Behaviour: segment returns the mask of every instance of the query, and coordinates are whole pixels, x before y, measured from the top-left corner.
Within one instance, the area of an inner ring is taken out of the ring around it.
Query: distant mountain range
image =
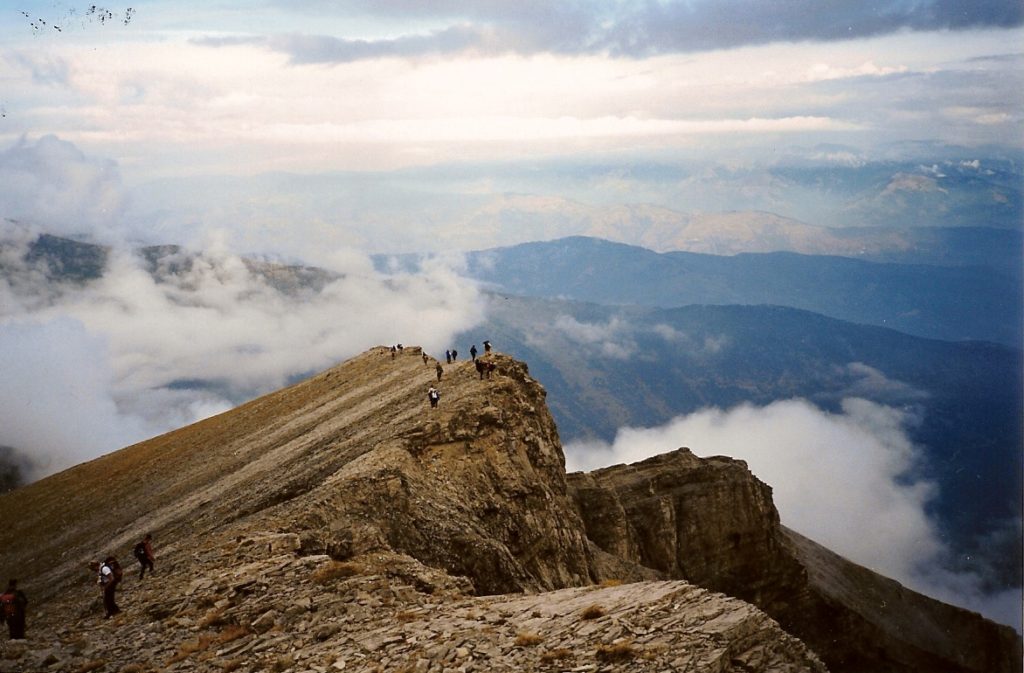
[[[831,256],[812,256],[784,252],[722,256],[680,252],[662,253],[594,238],[573,237],[468,253],[467,273],[497,291],[527,296],[569,299],[615,305],[635,305],[665,308],[698,304],[771,304],[804,309],[848,321],[887,327],[923,337],[951,340],[973,339],[1020,345],[1024,293],[1020,266],[1013,271],[993,267],[882,263]],[[409,269],[418,265],[420,257],[377,258],[381,269],[396,262]]]

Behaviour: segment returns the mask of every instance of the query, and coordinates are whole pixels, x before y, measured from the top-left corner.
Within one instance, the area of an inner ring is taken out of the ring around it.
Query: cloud
[[[556,318],[553,325],[554,329],[560,332],[573,343],[595,349],[601,356],[616,359],[627,359],[633,356],[637,350],[637,346],[632,337],[632,327],[622,319],[614,317],[605,323],[595,323],[581,322],[569,315],[561,315]]]
[[[430,33],[378,40],[348,39],[325,35],[290,34],[269,36],[218,36],[195,38],[191,42],[198,46],[213,47],[258,46],[288,55],[292,65],[344,63],[377,58],[412,58],[462,53],[471,50],[484,53],[502,51],[489,46],[488,31],[467,25],[457,25]]]
[[[24,137],[7,149],[0,151],[0,202],[3,206],[2,216],[45,226],[48,232],[58,235],[82,235],[88,232],[99,240],[110,240],[112,223],[117,223],[126,204],[118,166],[113,161],[88,157],[73,144],[49,134],[32,141]]]
[[[474,285],[440,260],[431,260],[416,274],[378,275],[367,255],[355,250],[325,251],[322,256],[336,272],[304,287],[283,267],[254,263],[230,252],[215,231],[202,254],[176,252],[153,263],[127,247],[112,247],[102,278],[84,283],[54,284],[25,255],[33,238],[22,225],[0,244],[0,404],[6,415],[0,427],[0,444],[27,456],[36,467],[35,478],[225,410],[253,396],[279,388],[298,377],[330,367],[376,344],[413,343],[435,352],[482,319],[483,303]]]
[[[1005,611],[1005,596],[985,593],[983,577],[946,570],[952,559],[927,508],[937,495],[935,484],[918,476],[920,452],[907,437],[906,424],[913,422],[903,411],[862,399],[848,398],[842,402],[842,413],[828,413],[803,400],[779,401],[763,407],[745,404],[729,410],[709,409],[677,418],[658,428],[620,428],[613,443],[589,442],[568,444],[565,449],[568,470],[587,470],[618,463],[632,463],[677,447],[687,446],[700,456],[725,455],[746,461],[753,473],[770,486],[783,523],[847,557],[926,594],[985,612],[990,617],[1020,627],[1020,615]]]
[[[578,2],[552,4],[535,2],[421,3],[408,1],[379,3],[353,2],[343,6],[348,11],[382,19],[413,18],[449,26],[426,34],[410,34],[379,40],[353,40],[329,38],[272,38],[265,45],[290,54],[293,62],[348,62],[365,58],[404,57],[465,51],[529,54],[543,52],[567,55],[605,53],[632,58],[722,49],[779,42],[832,41],[873,37],[907,31],[951,31],[984,28],[1011,28],[1024,24],[1024,8],[1014,0],[974,3],[967,0],[927,0],[911,3],[895,0],[869,4],[840,0],[795,0],[769,4],[758,0],[672,0],[664,2],[625,2],[606,5]],[[229,40],[215,39],[202,42],[210,47],[230,44]],[[309,3],[300,3],[299,9],[309,10]]]

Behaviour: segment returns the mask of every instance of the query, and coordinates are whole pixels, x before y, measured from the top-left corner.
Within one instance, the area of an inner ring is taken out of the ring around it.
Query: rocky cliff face
[[[809,607],[846,627],[852,591],[825,593],[837,564],[822,551],[781,531],[768,488],[752,478],[741,463],[724,459],[701,460],[683,451],[635,466],[566,477],[556,428],[544,404],[544,391],[520,362],[495,353],[492,379],[481,378],[470,362],[448,365],[438,383],[433,360],[410,347],[393,357],[386,349],[373,349],[325,373],[216,417],[111,454],[0,497],[0,538],[5,572],[18,576],[31,601],[28,644],[5,645],[0,671],[77,670],[471,671],[560,670],[824,671],[816,654],[753,604],[782,620]],[[121,592],[122,615],[104,622],[88,560],[114,554],[129,568]],[[972,615],[955,624],[971,626],[967,639],[1000,663],[1005,644],[985,621]],[[141,581],[134,576],[129,549],[147,531],[156,538],[156,574]],[[430,408],[425,392],[432,383],[443,392],[439,407]],[[877,627],[899,646],[902,623]],[[832,637],[854,650],[862,630]],[[914,668],[916,660],[886,670],[982,670],[975,668]]]
[[[585,474],[569,474],[569,485],[591,540],[607,551],[662,573],[753,602],[810,645],[833,671],[1015,671],[1021,666],[1020,638],[1010,629],[987,621],[975,614],[929,599],[869,570],[852,563],[780,525],[769,487],[755,478],[743,462],[723,457],[697,458],[686,448],[630,465],[620,465]]]

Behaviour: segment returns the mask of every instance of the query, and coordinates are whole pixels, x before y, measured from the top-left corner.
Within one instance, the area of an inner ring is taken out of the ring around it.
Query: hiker
[[[140,571],[139,580],[143,579],[147,566],[152,575],[155,566],[153,565],[154,557],[152,546],[152,535],[147,533],[142,541],[138,542],[133,549],[133,554],[140,564]]]
[[[450,365],[452,361],[451,350],[447,350],[445,351],[446,363]]]
[[[423,362],[425,365],[428,364],[428,360],[429,360],[428,356],[425,352],[423,353],[422,354],[422,358]]]
[[[453,349],[452,349],[451,353],[452,359],[453,362],[457,360],[457,354],[458,356],[457,350]]]
[[[479,379],[483,381],[484,375],[486,368],[486,363],[482,360],[475,360],[475,367],[479,375]]]
[[[471,347],[470,352],[471,358],[475,363],[476,359],[477,353],[478,352],[476,347],[474,343]]]
[[[10,640],[25,639],[26,611],[28,601],[24,592],[18,589],[16,579],[10,579],[7,589],[0,597],[0,622],[4,621],[8,624]]]
[[[397,350],[395,346],[393,345],[390,350],[391,352],[391,358],[394,359],[396,355]]]
[[[491,344],[489,340],[485,340],[484,339],[483,344],[485,350],[485,354],[489,354],[490,353],[492,348]]]
[[[443,368],[440,364],[439,361],[435,366],[438,383],[441,380],[443,372]]]
[[[439,391],[432,386],[428,390],[428,397],[430,404],[432,408],[436,408],[440,397]]]
[[[99,569],[98,583],[102,589],[105,614],[107,619],[120,612],[120,610],[116,603],[115,595],[117,586],[122,578],[123,572],[116,558],[112,556],[108,556]]]
[[[486,366],[487,379],[490,381],[492,372],[496,371],[496,365],[492,362],[488,362]]]

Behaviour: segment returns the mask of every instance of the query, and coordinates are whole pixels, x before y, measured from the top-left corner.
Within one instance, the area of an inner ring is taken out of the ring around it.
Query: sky
[[[0,262],[8,275],[0,280],[0,442],[31,454],[36,477],[204,417],[378,344],[417,343],[437,353],[482,318],[481,290],[461,276],[458,252],[561,235],[614,231],[624,242],[636,242],[627,225],[608,225],[608,212],[646,212],[670,221],[691,212],[765,211],[819,226],[961,224],[954,198],[971,212],[1007,210],[997,226],[1019,226],[1021,160],[1024,156],[1024,5],[1017,0],[619,0],[605,2],[342,0],[156,0],[100,5],[28,0],[0,7]],[[911,537],[926,557],[942,553],[925,516],[928,486],[907,489],[893,478],[909,455],[891,410],[852,405],[843,417],[821,417],[796,402],[760,410],[712,410],[691,420],[715,446],[717,429],[747,412],[746,422],[802,428],[804,441],[826,427],[852,447],[850,418],[875,422],[876,466]],[[113,246],[110,268],[102,282],[86,288],[53,288],[21,254],[40,231]],[[240,258],[252,254],[322,266],[343,278],[301,303],[285,300]],[[157,283],[132,250],[140,244],[179,244],[206,254],[185,277]],[[373,270],[369,253],[449,251],[421,272],[386,279]],[[841,192],[818,178],[850,174],[856,183],[881,184],[880,193]],[[909,581],[927,582],[905,555],[876,562]],[[854,499],[859,517],[873,515],[866,485]],[[777,491],[784,517],[815,508],[785,506],[785,489]],[[878,204],[893,194],[906,206],[901,212]],[[812,170],[809,184],[779,168]],[[675,448],[675,435],[662,428],[661,448]],[[828,541],[864,559],[873,552]],[[910,196],[940,199],[932,210]],[[186,386],[202,377],[214,385]]]
[[[1022,5],[1015,0],[758,1],[736,0],[549,2],[490,0],[484,2],[144,1],[104,5],[27,1],[0,12],[0,148],[7,148],[2,172],[32,170],[14,163],[50,135],[68,144],[92,170],[104,172],[104,197],[119,196],[121,210],[98,231],[80,224],[81,234],[129,237],[148,242],[199,243],[208,228],[221,228],[239,251],[306,257],[316,242],[386,252],[520,243],[513,233],[473,237],[465,227],[503,195],[541,194],[555,211],[631,202],[653,203],[676,209],[730,210],[749,206],[829,226],[836,209],[811,208],[811,198],[779,193],[777,177],[731,173],[798,159],[845,167],[899,155],[929,161],[955,146],[967,163],[995,149],[1022,149]],[[6,216],[61,228],[60,199],[41,212],[8,206]],[[71,188],[91,188],[77,168]]]

